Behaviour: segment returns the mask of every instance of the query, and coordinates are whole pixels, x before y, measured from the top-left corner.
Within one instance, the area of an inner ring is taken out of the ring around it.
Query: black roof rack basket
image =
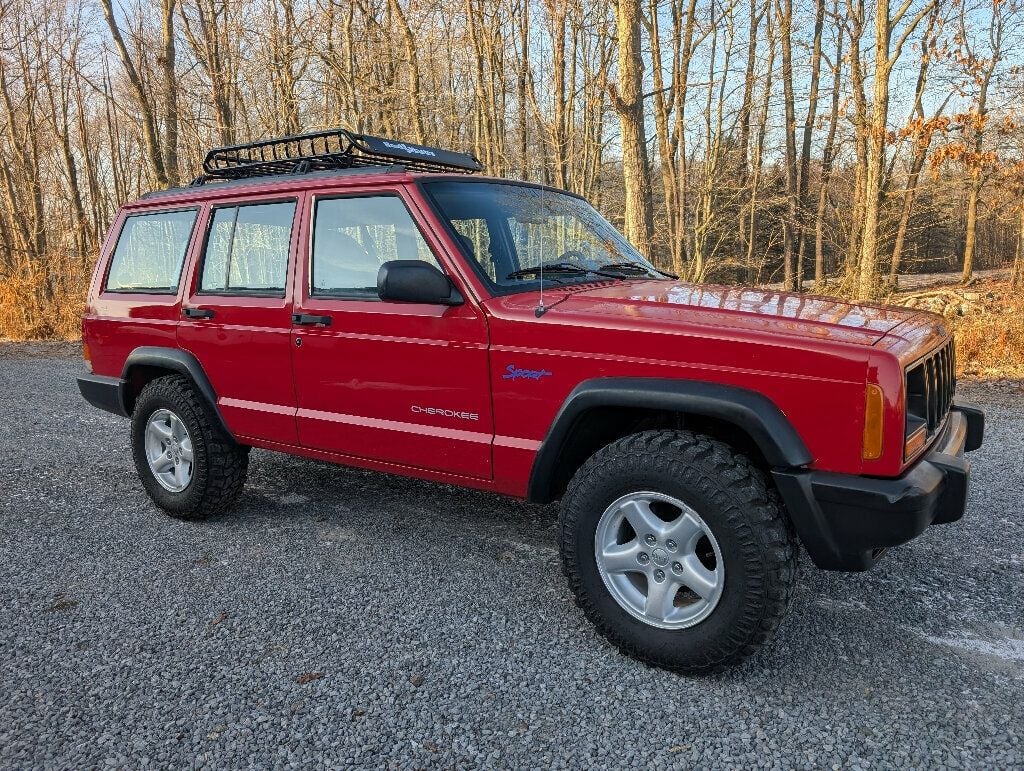
[[[203,163],[204,174],[192,184],[200,184],[214,180],[232,180],[271,175],[399,164],[409,170],[431,172],[458,171],[471,173],[483,170],[480,163],[473,155],[350,132],[345,129],[338,128],[323,131],[294,135],[248,143],[214,148],[207,153]]]

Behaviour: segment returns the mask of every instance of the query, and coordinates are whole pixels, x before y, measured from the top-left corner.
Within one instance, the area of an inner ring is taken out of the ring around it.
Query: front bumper
[[[801,541],[814,563],[822,569],[860,571],[871,568],[886,548],[904,543],[919,535],[930,525],[956,521],[964,515],[971,464],[963,455],[981,446],[984,430],[984,412],[964,405],[954,405],[942,434],[928,453],[902,476],[895,479],[881,479],[807,470],[776,470],[773,475]]]

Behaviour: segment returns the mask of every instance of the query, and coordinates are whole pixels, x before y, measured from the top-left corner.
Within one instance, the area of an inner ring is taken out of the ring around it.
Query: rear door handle
[[[332,317],[328,315],[315,315],[296,313],[292,315],[292,322],[296,325],[315,325],[330,326],[332,322]]]
[[[198,319],[208,319],[213,318],[215,314],[213,310],[200,308],[187,307],[182,310],[183,315],[189,318]]]

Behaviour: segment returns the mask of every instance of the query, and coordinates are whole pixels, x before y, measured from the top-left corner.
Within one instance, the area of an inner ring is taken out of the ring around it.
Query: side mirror
[[[394,260],[383,263],[379,268],[377,280],[378,295],[381,300],[453,306],[463,304],[465,300],[449,279],[435,266],[427,262],[419,260]]]

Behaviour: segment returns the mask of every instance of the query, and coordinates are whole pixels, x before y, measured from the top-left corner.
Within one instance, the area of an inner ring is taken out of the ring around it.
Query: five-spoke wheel
[[[166,489],[171,492],[180,492],[188,486],[192,479],[194,458],[191,438],[183,422],[176,414],[166,409],[158,409],[152,413],[147,422],[145,432],[145,450],[149,467],[155,479]]]
[[[719,546],[709,527],[689,505],[669,495],[646,491],[626,495],[613,502],[604,512],[598,523],[595,541],[595,555],[599,572],[611,595],[630,614],[651,625],[667,629],[680,629],[699,623],[714,610],[724,587],[724,564]]]
[[[669,429],[641,432],[621,438],[595,452],[576,472],[563,497],[560,521],[562,564],[578,603],[600,631],[625,652],[656,665],[688,673],[717,671],[749,657],[775,631],[788,605],[796,575],[797,545],[764,473],[746,457],[719,440],[690,431]]]

